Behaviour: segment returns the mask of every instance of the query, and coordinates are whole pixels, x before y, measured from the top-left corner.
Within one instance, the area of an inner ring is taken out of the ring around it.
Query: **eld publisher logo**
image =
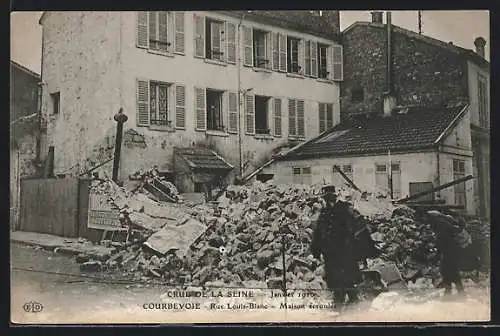
[[[43,309],[43,305],[40,303],[34,301],[30,301],[32,302],[26,303],[23,306],[23,310],[24,308],[25,312],[38,313],[42,311]]]

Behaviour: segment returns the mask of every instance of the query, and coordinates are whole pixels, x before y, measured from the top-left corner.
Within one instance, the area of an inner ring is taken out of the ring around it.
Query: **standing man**
[[[347,202],[339,201],[334,185],[329,185],[322,188],[323,197],[326,203],[319,216],[312,240],[311,250],[314,257],[318,260],[323,254],[325,265],[325,275],[328,288],[333,291],[335,308],[340,309],[349,304],[355,303],[359,300],[355,284],[361,280],[361,272],[357,263],[366,257],[366,234],[370,235],[364,226],[361,215]],[[346,294],[348,298],[346,303]]]
[[[460,260],[463,256],[461,244],[457,239],[464,228],[459,227],[457,221],[452,217],[435,210],[425,212],[424,218],[428,221],[436,235],[436,246],[441,255],[440,271],[443,280],[442,283],[445,288],[445,296],[449,296],[452,292],[452,284],[454,283],[459,294],[463,295],[465,293],[460,274]]]

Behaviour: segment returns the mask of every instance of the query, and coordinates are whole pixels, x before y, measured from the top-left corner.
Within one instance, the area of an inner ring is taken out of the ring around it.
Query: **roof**
[[[376,117],[355,122],[342,123],[317,137],[318,138],[279,159],[283,160],[310,158],[321,156],[350,156],[364,154],[378,154],[385,153],[389,150],[394,152],[418,150],[432,148],[441,140],[446,133],[466,111],[467,104],[454,107],[446,108],[428,108],[418,107],[408,108],[408,112],[404,114],[395,114],[390,117]]]
[[[188,165],[192,169],[221,169],[230,170],[234,168],[232,165],[227,162],[219,155],[215,151],[208,149],[199,147],[197,148],[175,148],[176,154],[184,158]]]
[[[39,80],[41,78],[40,75],[29,69],[16,62],[12,60],[10,60],[11,66],[13,66],[24,72],[25,72]]]
[[[334,25],[331,21],[332,19],[326,12],[320,16],[319,14],[304,10],[288,10],[282,11],[260,10],[254,11],[226,11],[240,16],[245,15],[245,19],[255,20],[254,21],[272,24],[285,28],[297,30],[314,35],[330,39],[338,40],[340,36],[340,22],[338,22]]]
[[[489,67],[490,63],[485,59],[472,50],[464,48],[421,34],[415,32],[392,24],[393,31],[421,41],[430,44],[441,47],[453,52],[462,54],[465,57],[479,65],[483,67]],[[371,22],[365,22],[357,21],[352,24],[343,31],[342,35],[346,34],[356,27],[377,28],[386,28],[386,24],[377,23]]]

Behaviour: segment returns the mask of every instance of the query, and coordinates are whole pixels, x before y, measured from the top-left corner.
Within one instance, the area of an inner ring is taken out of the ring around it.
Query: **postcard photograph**
[[[318,322],[485,322],[490,320],[490,20],[488,11],[314,10],[112,11],[73,11],[11,12],[10,97],[10,307],[12,324],[57,324]]]

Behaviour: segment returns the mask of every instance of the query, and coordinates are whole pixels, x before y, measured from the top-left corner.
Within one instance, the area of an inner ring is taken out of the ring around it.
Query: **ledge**
[[[297,78],[304,79],[305,77],[305,76],[295,73],[288,73],[287,71],[286,76],[288,77]]]
[[[162,56],[169,57],[174,57],[174,56],[171,52],[167,52],[150,49],[147,49],[147,51],[148,53]]]
[[[274,140],[274,137],[272,135],[264,134],[255,134],[254,137],[255,139],[264,140]]]
[[[174,132],[175,130],[176,129],[171,126],[167,126],[155,125],[151,125],[147,127],[151,130],[157,131],[170,132]]]
[[[332,80],[321,78],[316,78],[317,81],[323,83],[332,84],[336,83]]]
[[[253,66],[253,70],[256,72],[270,73],[274,72],[271,70],[266,68],[254,67]]]
[[[204,59],[205,63],[206,63],[222,66],[227,66],[227,63],[221,61],[204,58],[206,59]]]
[[[228,137],[229,135],[228,133],[220,131],[208,130],[204,133],[206,133],[206,135],[213,136]]]

